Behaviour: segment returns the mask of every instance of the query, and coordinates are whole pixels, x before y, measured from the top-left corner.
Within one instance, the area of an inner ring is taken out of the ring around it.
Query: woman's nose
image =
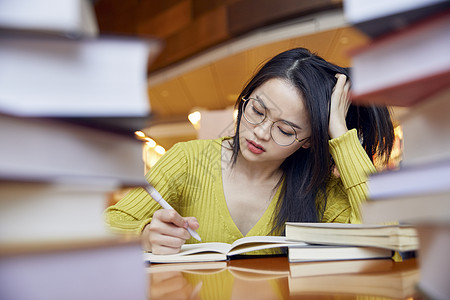
[[[273,122],[267,119],[263,122],[262,123],[255,126],[254,132],[257,137],[263,140],[269,140],[271,137],[270,133]]]

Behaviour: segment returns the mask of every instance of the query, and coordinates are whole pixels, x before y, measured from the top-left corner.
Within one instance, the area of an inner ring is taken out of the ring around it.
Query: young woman
[[[348,70],[330,63],[302,48],[297,48],[279,54],[266,63],[243,89],[236,103],[238,114],[234,137],[224,137],[213,140],[196,140],[174,145],[147,174],[147,179],[177,211],[163,209],[141,188],[134,189],[115,205],[106,210],[106,220],[113,228],[140,233],[144,249],[159,253],[176,253],[185,242],[197,242],[188,234],[187,227],[197,230],[204,242],[217,241],[230,243],[246,235],[281,235],[285,221],[361,223],[359,205],[366,200],[367,188],[367,175],[376,171],[373,162],[374,155],[389,158],[394,138],[393,128],[387,107],[358,107],[349,104],[350,84]]]

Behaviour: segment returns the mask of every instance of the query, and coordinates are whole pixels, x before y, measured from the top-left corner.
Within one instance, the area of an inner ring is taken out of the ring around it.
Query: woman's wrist
[[[348,129],[346,125],[345,124],[343,125],[330,126],[329,131],[330,139],[334,139],[339,137],[348,132]]]

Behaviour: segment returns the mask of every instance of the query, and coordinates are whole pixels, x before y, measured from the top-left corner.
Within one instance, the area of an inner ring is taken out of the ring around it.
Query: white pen
[[[159,193],[152,185],[148,183],[149,184],[144,185],[143,187],[149,195],[165,209],[170,209],[174,210],[172,206],[163,199],[163,198]],[[201,241],[201,239],[198,233],[194,230],[192,230],[189,226],[187,229],[191,236],[195,238],[196,240]]]

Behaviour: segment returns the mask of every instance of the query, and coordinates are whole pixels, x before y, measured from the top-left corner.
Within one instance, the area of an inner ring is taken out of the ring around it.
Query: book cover
[[[365,104],[369,103],[398,106],[410,106],[439,91],[449,86],[450,82],[450,35],[450,12],[447,11],[398,32],[376,39],[369,44],[351,53],[352,65],[352,93],[351,98],[353,102]]]

